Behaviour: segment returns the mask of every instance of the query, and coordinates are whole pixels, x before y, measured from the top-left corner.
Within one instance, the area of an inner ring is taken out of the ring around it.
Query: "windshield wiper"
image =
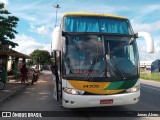
[[[123,78],[123,79],[127,79],[124,74],[124,72],[121,68],[117,62],[114,57],[111,56],[111,59],[115,65],[115,66]]]
[[[114,57],[112,55],[110,49],[110,45],[108,41],[108,58],[106,58],[110,60],[110,59],[114,62],[112,63],[116,65],[113,67],[117,67],[115,68],[119,71],[120,75],[124,78],[122,79],[126,79],[125,74],[124,76],[124,72],[118,64]],[[107,62],[108,62],[108,61],[107,60]]]
[[[85,80],[89,80],[87,79],[91,76],[90,75],[92,72],[96,63],[97,63],[99,56],[99,52],[100,54],[99,49],[99,43],[98,43],[96,56],[93,58],[91,65],[88,70],[88,74],[86,76]]]

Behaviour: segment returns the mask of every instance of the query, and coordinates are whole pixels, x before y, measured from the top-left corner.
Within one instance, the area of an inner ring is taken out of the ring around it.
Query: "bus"
[[[147,52],[152,53],[154,50],[154,46],[153,41],[149,33],[143,32],[134,33],[130,23],[127,18],[115,15],[77,12],[65,13],[61,21],[61,25],[56,27],[53,32],[52,37],[53,62],[55,78],[53,80],[54,92],[54,96],[57,101],[61,101],[63,107],[68,108],[98,107],[105,106],[116,106],[121,105],[134,104],[138,102],[140,98],[140,82],[139,57],[136,39],[143,36],[146,41],[147,47]]]

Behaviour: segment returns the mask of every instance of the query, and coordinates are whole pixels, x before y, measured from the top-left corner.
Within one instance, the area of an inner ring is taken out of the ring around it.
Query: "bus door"
[[[52,67],[53,65],[52,70],[54,72],[52,72],[55,76],[53,79],[53,83],[54,87],[53,89],[54,93],[53,96],[58,102],[60,98],[61,100],[62,94],[62,86],[61,71],[61,52],[59,51],[53,51],[53,55],[54,63],[52,63]]]

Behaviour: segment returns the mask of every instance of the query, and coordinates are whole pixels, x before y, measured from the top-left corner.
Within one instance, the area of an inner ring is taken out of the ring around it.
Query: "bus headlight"
[[[136,92],[140,90],[140,85],[136,86],[135,86],[126,90],[126,92],[131,93]]]
[[[84,94],[85,91],[72,88],[63,88],[63,90],[67,93],[75,95],[80,95]]]

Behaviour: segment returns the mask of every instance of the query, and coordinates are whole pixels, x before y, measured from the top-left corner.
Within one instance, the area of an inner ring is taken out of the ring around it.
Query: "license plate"
[[[109,99],[105,100],[100,100],[100,104],[112,104],[113,103],[113,99]]]

